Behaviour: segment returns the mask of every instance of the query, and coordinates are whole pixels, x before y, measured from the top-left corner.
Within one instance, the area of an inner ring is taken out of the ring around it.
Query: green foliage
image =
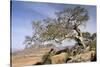
[[[58,39],[62,38],[66,35],[67,35],[68,32],[69,31],[64,28],[63,29],[63,25],[54,23],[49,23],[51,24],[47,24],[49,25],[47,26],[45,31],[41,34],[41,38],[42,37],[48,40],[53,40],[57,38]]]
[[[93,33],[91,37],[93,41],[95,39],[96,39],[97,34],[95,33]]]
[[[87,21],[89,19],[87,10],[86,9],[79,6],[78,6],[74,8],[69,8],[65,9],[62,11],[56,13],[57,17],[57,19],[54,19],[50,20],[44,22],[47,23],[47,24],[44,30],[40,35],[40,37],[41,37],[46,40],[48,40],[61,39],[65,38],[66,35],[70,34],[71,35],[75,34],[74,29],[73,27],[76,26],[78,27],[79,25],[83,25],[85,21]],[[48,22],[49,21],[49,24]]]
[[[76,31],[75,28],[76,26],[77,30],[79,26],[85,24],[86,24],[86,22],[89,18],[87,9],[84,8],[80,6],[79,6],[72,8],[68,8],[58,12],[56,12],[57,17],[53,19],[49,18],[45,19],[42,20],[44,21],[38,21],[40,20],[36,21],[33,21],[32,24],[33,30],[34,30],[32,34],[33,34],[32,37],[32,41],[34,41],[34,39],[37,40],[42,41],[53,40],[57,40],[61,43],[60,41],[62,41],[68,37],[70,39],[74,39],[77,34],[78,33],[82,31]]]
[[[96,48],[96,40],[92,42],[90,46],[90,50],[94,50],[95,52]]]
[[[91,37],[91,33],[87,32],[83,32],[82,35],[84,38],[90,39]]]
[[[32,44],[32,38],[30,36],[26,36],[25,38],[24,45],[25,43],[25,48],[29,48],[27,47]]]

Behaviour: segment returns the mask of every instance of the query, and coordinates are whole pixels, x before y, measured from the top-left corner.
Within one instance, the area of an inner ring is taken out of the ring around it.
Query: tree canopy
[[[85,47],[85,46],[82,39],[83,38],[82,33],[79,27],[80,26],[84,25],[88,21],[89,17],[87,9],[81,6],[77,6],[73,8],[67,8],[61,11],[55,12],[56,18],[53,19],[49,18],[43,19],[43,21],[35,21],[35,19],[32,23],[32,25],[34,32],[31,38],[34,40],[35,39],[39,40],[40,41],[55,40],[55,42],[60,43],[65,39],[67,38],[74,39],[78,44],[79,45],[80,45],[84,47]]]

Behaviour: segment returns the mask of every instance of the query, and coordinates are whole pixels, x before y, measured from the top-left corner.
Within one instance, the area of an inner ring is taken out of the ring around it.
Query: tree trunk
[[[51,48],[47,55],[43,61],[43,64],[45,64],[48,59],[49,58],[52,51],[54,51],[53,47],[52,50]]]
[[[74,29],[77,33],[79,35],[75,36],[75,40],[77,41],[78,45],[82,47],[83,48],[85,48],[85,43],[84,45],[82,34],[80,30],[76,25],[74,28]]]

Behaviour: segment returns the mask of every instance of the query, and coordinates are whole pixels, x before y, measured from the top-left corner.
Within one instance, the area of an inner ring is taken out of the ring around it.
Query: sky
[[[25,36],[30,35],[31,35],[33,30],[32,29],[32,25],[31,25],[33,20],[42,20],[48,17],[53,18],[55,18],[56,17],[55,12],[57,12],[64,9],[64,8],[68,8],[77,6],[78,5],[68,4],[63,4],[51,3],[35,2],[30,2],[26,1],[28,2],[22,1],[12,1],[12,7],[10,7],[11,9],[11,28],[12,32],[11,30],[12,36],[12,48],[13,50],[20,49],[24,48],[25,46],[24,47],[23,43],[25,39]],[[87,24],[86,23],[86,27],[82,27],[81,30],[83,31],[87,31],[92,33],[96,32],[96,6],[90,5],[80,5],[86,8],[88,10],[90,18]],[[67,45],[66,44],[68,45],[73,43],[69,41],[65,41],[64,40],[63,45]]]

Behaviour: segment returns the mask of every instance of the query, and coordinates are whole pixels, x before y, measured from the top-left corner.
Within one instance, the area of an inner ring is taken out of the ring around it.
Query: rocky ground
[[[90,50],[90,47],[88,47],[82,51],[81,52],[77,51],[76,50],[77,49],[79,48],[76,48],[76,46],[74,46],[75,48],[75,50],[72,48],[74,47],[70,48],[70,49],[67,48],[60,50],[59,51],[54,49],[55,50],[51,50],[53,48],[53,47],[42,48],[34,49],[36,48],[31,48],[20,51],[13,53],[11,57],[12,63],[12,67],[21,67],[30,65],[34,65],[49,64],[54,64],[69,63],[74,63],[83,62],[87,62],[96,61],[96,51],[94,50]],[[52,51],[50,53],[50,50]],[[72,49],[73,49],[72,51],[71,49]]]

